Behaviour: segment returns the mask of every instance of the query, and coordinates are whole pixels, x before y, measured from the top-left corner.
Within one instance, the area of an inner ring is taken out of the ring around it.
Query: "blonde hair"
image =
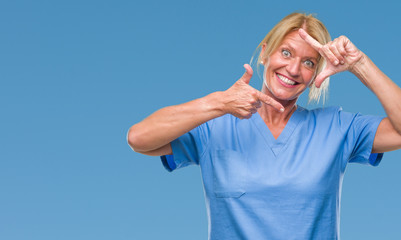
[[[258,72],[262,60],[268,59],[271,54],[279,47],[285,37],[291,32],[302,28],[311,36],[323,45],[331,41],[330,35],[323,23],[311,14],[308,14],[295,12],[285,17],[269,32],[258,46],[255,52],[260,52],[257,63]],[[314,84],[314,79],[310,87],[309,96],[309,102],[316,102],[318,103],[321,97],[323,98],[323,104],[325,101],[327,92],[329,85],[329,77],[322,84],[320,88],[317,88]],[[326,64],[325,59],[319,56],[317,67],[315,75],[316,76],[323,70]],[[261,53],[262,46],[266,43],[265,51]]]

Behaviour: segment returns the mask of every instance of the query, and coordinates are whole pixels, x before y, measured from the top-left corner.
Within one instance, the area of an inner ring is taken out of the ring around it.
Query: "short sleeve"
[[[356,114],[344,112],[339,108],[339,118],[342,129],[346,130],[345,154],[348,162],[353,163],[370,164],[368,165],[376,166],[379,164],[383,156],[383,153],[371,153],[376,132],[379,125],[383,117],[376,116],[362,115],[358,113]]]
[[[171,142],[171,146],[173,154],[161,156],[161,160],[163,164],[167,171],[171,171],[190,165],[198,165],[204,151],[209,141],[212,126],[214,121],[212,120],[195,128],[176,139]]]

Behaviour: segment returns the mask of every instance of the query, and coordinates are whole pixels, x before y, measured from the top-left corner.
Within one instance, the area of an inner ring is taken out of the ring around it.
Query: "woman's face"
[[[277,100],[283,100],[285,101],[297,99],[300,95],[311,83],[315,75],[318,61],[319,53],[315,50],[299,36],[298,31],[293,31],[286,36],[281,44],[276,51],[271,54],[265,65],[265,82],[269,91],[264,91]],[[265,48],[265,44],[262,48],[263,52]]]

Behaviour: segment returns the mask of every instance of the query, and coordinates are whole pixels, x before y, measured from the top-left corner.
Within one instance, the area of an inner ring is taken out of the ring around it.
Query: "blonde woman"
[[[332,41],[326,27],[313,16],[294,12],[281,20],[266,36],[259,46],[258,65],[263,68],[263,85],[260,92],[248,85],[254,71],[249,65],[245,65],[246,72],[234,85],[225,91],[212,93],[204,97],[179,105],[162,108],[130,128],[128,135],[128,142],[134,151],[153,156],[161,156],[164,165],[169,172],[193,164],[200,165],[204,185],[209,225],[209,239],[338,239],[341,186],[346,165],[351,162],[363,163],[375,166],[381,161],[384,152],[401,148],[401,90],[383,73],[373,63],[366,55],[355,47],[348,38],[342,36]],[[308,88],[311,101],[323,98],[331,75],[343,71],[350,71],[375,93],[387,113],[387,117],[366,116],[344,112],[340,107],[331,107],[309,110],[297,105],[297,99]]]

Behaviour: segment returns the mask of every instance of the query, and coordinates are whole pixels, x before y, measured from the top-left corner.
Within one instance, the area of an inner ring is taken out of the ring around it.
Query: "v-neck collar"
[[[289,142],[289,139],[294,131],[297,127],[299,122],[302,118],[301,112],[305,109],[297,105],[297,109],[293,112],[284,128],[277,139],[275,139],[272,133],[258,112],[254,114],[252,118],[251,118],[261,134],[265,140],[267,144],[275,156],[277,157],[286,144]]]

